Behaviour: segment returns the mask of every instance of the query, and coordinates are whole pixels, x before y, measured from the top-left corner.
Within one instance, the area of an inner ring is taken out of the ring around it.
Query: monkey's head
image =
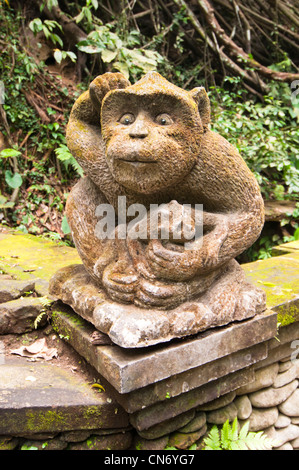
[[[112,175],[119,184],[134,192],[146,194],[153,194],[174,185],[184,178],[191,170],[199,154],[201,137],[208,127],[210,115],[209,100],[204,88],[196,88],[189,92],[175,86],[155,72],[150,72],[135,84],[122,89],[116,89],[109,91],[103,99],[101,113],[101,122],[102,134],[106,150],[106,160]]]

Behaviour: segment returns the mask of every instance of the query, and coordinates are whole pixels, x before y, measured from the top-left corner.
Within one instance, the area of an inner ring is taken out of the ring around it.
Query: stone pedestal
[[[91,323],[97,330],[108,335],[113,343],[123,348],[142,348],[168,342],[175,338],[184,338],[212,328],[223,326],[235,321],[247,320],[264,311],[266,307],[264,291],[247,282],[244,271],[233,259],[222,274],[216,279],[207,292],[189,301],[184,302],[175,308],[164,310],[152,308],[142,308],[130,303],[121,303],[111,300],[103,288],[94,282],[83,265],[72,265],[59,270],[51,277],[49,288],[50,294],[73,308],[76,313]]]
[[[155,439],[182,426],[185,417],[186,423],[193,419],[196,407],[216,399],[253,381],[254,377],[252,365],[267,358],[267,341],[275,336],[277,329],[277,315],[272,311],[267,311],[251,319],[201,333],[187,339],[181,340],[176,339],[168,343],[145,348],[133,349],[124,349],[114,344],[106,337],[106,344],[97,345],[93,344],[94,328],[92,324],[84,320],[69,308],[58,303],[53,313],[52,319],[55,330],[68,338],[71,345],[82,356],[102,375],[104,384],[120,404],[130,415],[130,422],[142,437],[149,439]],[[101,343],[105,343],[104,336]]]

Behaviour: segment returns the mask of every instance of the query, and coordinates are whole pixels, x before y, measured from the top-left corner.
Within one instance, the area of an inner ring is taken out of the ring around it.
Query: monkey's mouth
[[[123,159],[119,159],[119,161],[130,164],[131,165],[134,167],[138,168],[138,167],[151,164],[156,164],[157,162],[153,160],[145,160],[127,159],[121,158]]]

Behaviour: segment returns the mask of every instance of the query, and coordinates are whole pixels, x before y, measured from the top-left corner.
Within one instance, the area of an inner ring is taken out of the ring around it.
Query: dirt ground
[[[48,323],[43,327],[30,332],[18,335],[14,334],[0,335],[0,345],[5,357],[13,357],[15,358],[22,357],[12,353],[12,350],[19,349],[23,346],[28,346],[32,345],[38,340],[45,339],[48,350],[57,349],[57,355],[48,361],[40,358],[30,357],[25,358],[30,362],[35,361],[47,363],[55,365],[71,372],[84,381],[91,385],[94,383],[101,383],[99,373],[91,366],[69,345],[55,333],[51,325]]]

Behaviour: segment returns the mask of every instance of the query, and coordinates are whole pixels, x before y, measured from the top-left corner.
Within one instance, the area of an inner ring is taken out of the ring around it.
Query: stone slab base
[[[171,310],[147,309],[138,307],[133,304],[126,304],[114,302],[108,297],[103,289],[95,284],[82,265],[74,265],[63,268],[56,272],[50,281],[49,289],[50,294],[73,308],[75,312],[90,322],[100,331],[108,335],[115,344],[124,348],[142,348],[169,341],[175,338],[181,338],[199,333],[208,329],[226,325],[234,321],[244,320],[262,312],[266,309],[265,296],[264,292],[246,281],[244,272],[237,262],[232,260],[220,277],[215,281],[207,292],[194,300],[186,302]]]
[[[128,414],[106,393],[99,394],[87,384],[76,378],[72,372],[48,363],[34,362],[29,362],[22,358],[5,358],[4,363],[0,364],[0,435],[28,435],[33,433],[58,432],[80,429],[106,429],[128,427]]]
[[[70,309],[62,305],[54,309],[52,316],[52,321],[55,329],[58,333],[69,337],[69,343],[82,356],[121,394],[133,391],[203,365],[263,342],[275,336],[277,329],[277,314],[272,311],[267,311],[248,320],[234,323],[228,326],[213,329],[183,340],[177,340],[148,348],[139,349],[125,349],[115,345],[92,346],[93,325],[85,321]],[[249,354],[247,365],[251,363]],[[196,382],[194,386],[199,386]]]

